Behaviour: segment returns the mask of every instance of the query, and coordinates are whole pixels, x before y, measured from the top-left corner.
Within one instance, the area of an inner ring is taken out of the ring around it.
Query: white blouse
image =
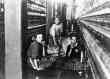
[[[59,36],[62,31],[63,31],[63,24],[62,23],[58,25],[54,24],[52,26],[50,29],[50,35],[54,37],[57,36]]]

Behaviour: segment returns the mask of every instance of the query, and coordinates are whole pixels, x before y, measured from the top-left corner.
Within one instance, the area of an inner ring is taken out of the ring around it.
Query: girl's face
[[[72,43],[75,43],[76,41],[76,37],[72,37]]]
[[[55,20],[55,24],[59,24],[60,22],[59,18],[56,18]]]
[[[40,43],[41,43],[43,39],[43,35],[42,34],[38,34],[36,40]]]

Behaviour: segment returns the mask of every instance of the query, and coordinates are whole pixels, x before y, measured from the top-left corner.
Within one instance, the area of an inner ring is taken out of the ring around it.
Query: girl
[[[52,37],[54,44],[54,45],[58,45],[58,41],[61,40],[61,34],[63,31],[63,22],[62,24],[59,17],[56,17],[55,20],[55,25],[54,23],[50,29],[50,34]]]

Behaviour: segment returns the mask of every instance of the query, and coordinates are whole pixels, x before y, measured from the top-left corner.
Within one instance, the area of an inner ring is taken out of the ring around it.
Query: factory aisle
[[[93,79],[93,75],[89,66],[88,67],[86,70],[77,70],[75,66],[72,71],[72,69],[67,69],[71,67],[64,66],[66,65],[65,64],[61,65],[61,63],[67,63],[68,63],[69,64],[68,65],[68,66],[72,64],[73,63],[69,63],[68,62],[70,61],[66,61],[64,58],[64,60],[61,58],[60,57],[58,61],[57,59],[55,63],[54,63],[49,67],[39,71],[32,69],[33,68],[27,65],[25,65],[24,69],[23,67],[24,72],[23,75],[23,79]],[[82,72],[82,74],[78,73],[81,72]],[[78,66],[77,67],[78,69]]]
[[[77,72],[68,70],[52,69],[50,68],[51,69],[46,69],[41,71],[29,70],[26,71],[28,72],[24,74],[28,74],[24,76],[26,77],[22,79],[92,79],[91,74],[87,73],[89,74],[89,77],[86,76],[86,78],[84,73],[81,77]]]

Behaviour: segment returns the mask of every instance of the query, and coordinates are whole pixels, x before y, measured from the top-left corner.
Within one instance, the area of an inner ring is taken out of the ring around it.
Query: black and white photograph
[[[110,0],[0,0],[0,79],[110,79]]]

